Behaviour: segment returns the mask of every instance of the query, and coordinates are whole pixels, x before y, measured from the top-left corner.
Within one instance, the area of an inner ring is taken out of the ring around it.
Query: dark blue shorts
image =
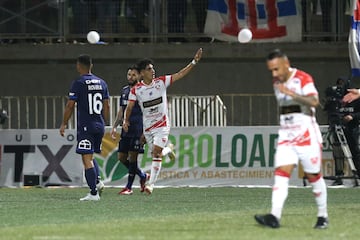
[[[79,132],[77,136],[78,143],[77,144],[76,153],[81,154],[86,154],[101,153],[101,147],[102,139],[104,135],[104,133],[95,133],[83,132]]]
[[[122,137],[119,142],[118,151],[118,152],[127,153],[130,151],[137,152],[141,151],[140,137]]]

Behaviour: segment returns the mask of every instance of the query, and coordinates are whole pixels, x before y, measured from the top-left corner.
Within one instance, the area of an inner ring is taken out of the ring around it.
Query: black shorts
[[[122,137],[119,142],[118,151],[118,152],[127,153],[130,151],[137,152],[141,149],[140,138],[138,137]]]

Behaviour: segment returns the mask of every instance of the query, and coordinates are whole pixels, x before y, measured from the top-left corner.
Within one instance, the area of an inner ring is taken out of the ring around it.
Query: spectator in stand
[[[136,33],[148,33],[149,31],[148,27],[145,26],[145,18],[148,12],[149,6],[149,1],[143,0],[127,0],[126,3],[126,15],[127,21],[131,24],[134,29],[135,34]],[[133,41],[137,42],[141,40],[141,38],[137,38]]]
[[[168,20],[168,33],[184,33],[185,17],[186,19],[187,9],[187,0],[172,0],[167,2]],[[181,37],[171,37],[167,40],[170,42],[186,42],[185,38]]]
[[[69,0],[69,4],[72,10],[73,20],[73,29],[72,33],[76,34],[80,34],[87,33],[90,27],[90,20],[89,22],[90,16],[90,3],[87,2],[89,1],[81,0]]]
[[[199,33],[203,33],[206,20],[207,12],[208,0],[192,0],[192,7],[194,11],[196,20],[196,25]],[[209,38],[205,37],[203,37],[198,40],[201,42],[208,42],[209,40]]]
[[[97,23],[98,29],[100,32],[107,33],[118,33],[119,31],[119,21],[118,17],[120,14],[120,1],[118,0],[96,0],[95,3],[96,9]]]

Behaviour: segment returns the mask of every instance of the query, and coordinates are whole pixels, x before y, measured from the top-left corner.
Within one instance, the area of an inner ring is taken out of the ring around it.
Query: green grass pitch
[[[359,222],[360,206],[360,188],[335,188],[328,189],[328,204],[330,219],[330,225],[328,229],[322,230],[313,229],[316,219],[316,208],[311,188],[290,188],[288,198],[283,213],[280,229],[271,229],[262,227],[256,224],[253,215],[259,213],[266,213],[270,210],[271,188],[220,187],[218,188],[164,188],[154,189],[153,195],[149,196],[140,193],[138,189],[134,189],[134,194],[130,196],[121,196],[117,194],[120,189],[112,188],[106,188],[100,202],[80,202],[79,199],[87,193],[87,188],[0,188],[0,239],[53,240],[84,240],[95,239],[100,240],[123,239],[164,239],[169,240],[206,239],[304,239],[357,239],[360,234]]]

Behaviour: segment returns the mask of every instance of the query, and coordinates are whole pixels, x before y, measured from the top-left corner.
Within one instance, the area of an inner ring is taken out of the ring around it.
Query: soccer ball
[[[252,33],[249,29],[245,28],[243,28],[238,34],[238,41],[241,43],[246,43],[250,41],[251,41],[252,37]]]
[[[87,35],[87,39],[89,43],[94,44],[99,42],[100,38],[100,36],[98,32],[94,31],[90,31]]]

